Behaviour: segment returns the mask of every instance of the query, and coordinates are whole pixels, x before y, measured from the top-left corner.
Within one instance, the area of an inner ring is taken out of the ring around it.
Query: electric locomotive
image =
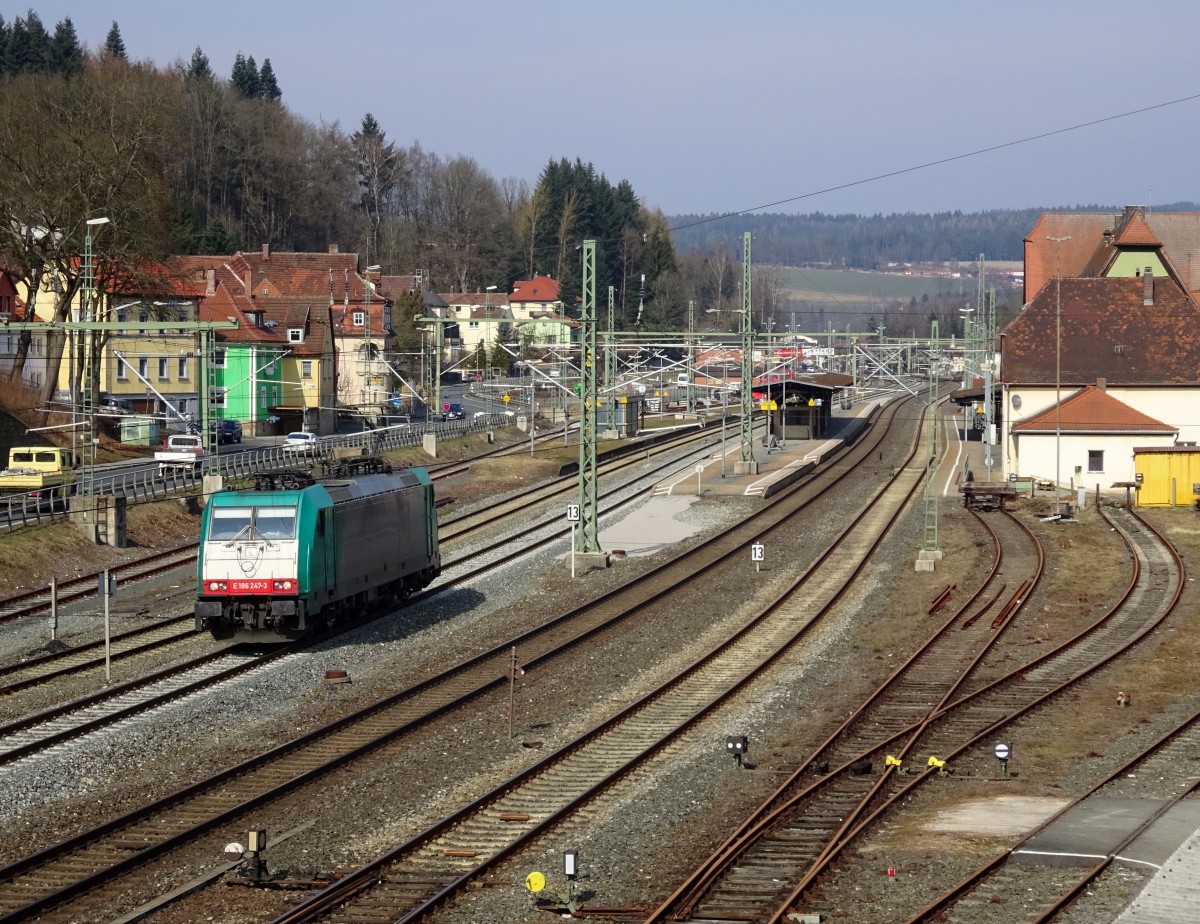
[[[441,571],[433,484],[423,467],[393,472],[378,460],[360,459],[334,467],[332,476],[318,480],[307,474],[287,473],[259,476],[253,490],[217,492],[206,505],[202,517],[197,579],[196,628],[216,637],[251,642],[278,642],[301,636],[325,624],[356,613],[375,603],[403,597],[427,586]]]

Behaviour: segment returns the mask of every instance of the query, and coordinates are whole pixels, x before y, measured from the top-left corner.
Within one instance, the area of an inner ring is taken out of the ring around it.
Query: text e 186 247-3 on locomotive
[[[380,465],[374,471],[316,480],[304,475],[288,474],[260,478],[255,489],[214,493],[203,510],[198,561],[198,593],[195,612],[197,630],[208,630],[215,637],[257,642],[297,638],[329,622],[354,615],[372,604],[402,597],[427,586],[441,571],[433,485],[425,469],[416,468],[393,472]]]

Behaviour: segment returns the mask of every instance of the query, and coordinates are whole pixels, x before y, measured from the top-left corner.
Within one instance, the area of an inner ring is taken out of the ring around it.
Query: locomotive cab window
[[[254,508],[230,507],[214,509],[209,534],[210,540],[230,542],[242,540],[290,540],[295,538],[296,507],[270,507]]]
[[[268,508],[256,508],[254,520],[254,533],[257,538],[277,540],[289,540],[295,538],[295,528],[296,512],[295,508],[287,508],[272,507]]]
[[[253,512],[252,508],[232,507],[213,508],[209,531],[209,539],[219,541],[232,541],[236,538],[243,538],[238,534],[244,534],[251,524]]]

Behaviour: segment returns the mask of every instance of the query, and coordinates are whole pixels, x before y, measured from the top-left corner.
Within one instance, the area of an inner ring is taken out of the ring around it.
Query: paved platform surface
[[[1091,798],[1071,810],[1014,854],[1020,861],[1063,866],[1090,865],[1114,852],[1118,844],[1162,806],[1158,800],[1123,798]],[[1200,825],[1200,801],[1179,804],[1117,855],[1120,861],[1160,868]]]
[[[719,448],[700,463],[696,463],[662,480],[653,490],[655,497],[672,496],[720,495],[758,497],[766,496],[772,486],[794,477],[797,471],[820,462],[827,454],[840,448],[848,431],[861,423],[879,404],[873,401],[834,415],[825,438],[818,440],[790,440],[769,450],[764,444],[762,427],[755,430],[754,458],[758,465],[758,473],[751,475],[736,474],[735,469],[740,456],[740,429],[736,420],[727,424],[724,449]],[[709,429],[719,428],[721,424],[709,422]]]

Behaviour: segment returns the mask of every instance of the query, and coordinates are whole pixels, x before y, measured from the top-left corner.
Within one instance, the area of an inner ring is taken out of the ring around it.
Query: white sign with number
[[[760,543],[754,543],[751,547],[751,560],[755,562],[763,562],[765,559],[765,546]]]
[[[580,506],[577,504],[568,504],[566,508],[566,519],[570,522],[579,522],[580,518]]]

